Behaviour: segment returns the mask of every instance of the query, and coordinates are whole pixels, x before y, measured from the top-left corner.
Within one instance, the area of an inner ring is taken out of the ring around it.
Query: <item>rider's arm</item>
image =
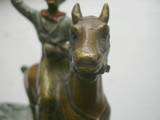
[[[11,2],[16,9],[27,18],[31,21],[33,22],[37,21],[34,19],[36,19],[36,15],[37,11],[31,8],[27,5],[25,4],[23,0],[11,0]]]

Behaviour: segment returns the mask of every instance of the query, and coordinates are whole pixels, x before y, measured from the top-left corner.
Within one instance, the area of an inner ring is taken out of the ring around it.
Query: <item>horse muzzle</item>
[[[73,63],[74,67],[78,72],[85,73],[95,73],[100,66],[101,58],[100,54],[84,53],[77,53],[79,54],[75,54],[73,58]]]

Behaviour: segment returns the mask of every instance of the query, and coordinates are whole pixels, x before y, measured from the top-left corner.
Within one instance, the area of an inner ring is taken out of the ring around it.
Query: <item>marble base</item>
[[[32,115],[30,107],[26,105],[27,106],[18,104],[13,104],[3,103],[5,104],[0,104],[0,120],[33,120],[32,117]]]

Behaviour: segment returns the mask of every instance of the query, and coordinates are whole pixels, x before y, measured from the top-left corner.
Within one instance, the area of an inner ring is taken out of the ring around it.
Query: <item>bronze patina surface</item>
[[[71,34],[72,38],[70,41],[71,47],[70,54],[71,58],[70,63],[70,73],[64,82],[64,92],[64,96],[62,93],[60,101],[62,101],[62,112],[64,115],[65,120],[109,120],[110,116],[110,107],[104,94],[102,86],[102,74],[109,71],[108,60],[108,55],[110,47],[110,36],[108,23],[109,17],[109,8],[107,4],[105,4],[101,13],[100,17],[91,16],[83,17],[80,8],[79,4],[76,4],[73,9],[72,14],[72,22],[73,20],[72,30]],[[62,92],[63,94],[63,90],[61,88]]]
[[[39,36],[39,38],[42,43],[42,50],[43,54],[40,63],[33,66],[29,68],[25,67],[22,67],[22,70],[25,74],[25,85],[27,93],[28,94],[32,110],[34,116],[34,120],[109,120],[110,116],[110,107],[106,98],[103,91],[102,82],[102,76],[105,72],[109,72],[108,57],[110,46],[110,32],[108,24],[109,16],[109,9],[108,4],[104,4],[102,11],[99,17],[91,16],[83,17],[80,8],[79,3],[75,5],[72,11],[72,25],[70,20],[65,18],[63,13],[58,11],[58,2],[55,0],[46,0],[49,6],[48,10],[37,12],[33,10],[26,6],[22,0],[12,0],[12,2],[18,10],[33,22]]]
[[[60,80],[68,73],[69,69],[68,57],[68,53],[69,43],[68,45],[69,37],[69,33],[71,24],[71,20],[62,12],[58,10],[59,5],[65,0],[45,0],[48,6],[48,9],[40,11],[38,11],[30,7],[22,0],[11,0],[11,1],[15,8],[29,20],[32,22],[37,32],[39,39],[42,44],[42,57],[40,63],[34,65],[30,67],[22,67],[22,70],[25,74],[25,85],[26,89],[29,99],[32,110],[33,111],[34,119],[46,120],[50,120],[55,119],[57,115],[56,113],[59,106],[59,104],[56,98],[59,96],[59,88]]]

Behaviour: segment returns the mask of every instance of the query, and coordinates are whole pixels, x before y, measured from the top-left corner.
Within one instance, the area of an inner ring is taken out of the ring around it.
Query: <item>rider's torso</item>
[[[37,21],[35,25],[36,31],[37,29],[38,36],[40,40],[42,43],[45,42],[49,43],[54,44],[61,42],[64,42],[69,40],[69,33],[70,21],[68,17],[64,16],[65,17],[58,22],[54,22],[45,18],[39,13],[37,15]]]

